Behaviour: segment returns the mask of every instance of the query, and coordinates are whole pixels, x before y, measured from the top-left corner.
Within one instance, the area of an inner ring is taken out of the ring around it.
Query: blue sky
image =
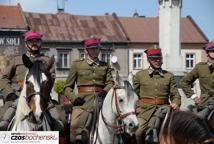
[[[136,11],[141,15],[148,17],[156,17],[158,14],[158,0],[65,0],[65,12],[78,15],[103,15],[106,13],[111,13],[115,12],[119,16],[132,16],[135,11]],[[183,5],[181,13],[184,18],[188,15],[192,16],[192,17],[198,25],[208,38],[210,40],[214,40],[214,0],[183,0]],[[0,0],[0,5],[10,5],[8,4],[14,5],[20,3],[24,11],[38,12],[43,13],[57,13],[57,0]]]

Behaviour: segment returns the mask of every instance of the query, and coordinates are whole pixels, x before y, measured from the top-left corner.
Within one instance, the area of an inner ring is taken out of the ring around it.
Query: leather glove
[[[82,106],[85,102],[85,101],[82,97],[78,97],[74,100],[73,105],[74,106]]]
[[[6,100],[4,101],[13,101],[17,99],[18,97],[15,93],[11,93],[6,96]]]
[[[105,98],[105,97],[107,94],[108,93],[104,90],[103,90],[98,93],[98,97]]]

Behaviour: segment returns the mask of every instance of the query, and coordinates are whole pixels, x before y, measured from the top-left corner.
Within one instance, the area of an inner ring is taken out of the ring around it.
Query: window
[[[101,60],[106,62],[109,63],[110,63],[110,59],[111,55],[110,52],[102,52],[101,56]]]
[[[67,51],[68,52],[65,51],[63,52],[58,52],[58,68],[69,68],[69,52]]]
[[[133,65],[134,67],[132,68],[137,69],[141,69],[142,67],[142,54],[140,53],[135,53],[133,56]]]
[[[81,59],[85,58],[85,54],[84,51],[79,51],[79,58]]]
[[[195,54],[191,53],[187,54],[186,55],[186,69],[192,69],[194,67],[195,63]]]

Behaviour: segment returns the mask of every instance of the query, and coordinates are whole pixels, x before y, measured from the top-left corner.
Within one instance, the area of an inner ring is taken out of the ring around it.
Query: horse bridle
[[[116,114],[117,123],[118,124],[114,125],[109,124],[103,114],[102,109],[101,110],[101,114],[103,121],[107,127],[108,129],[109,130],[110,130],[109,128],[112,128],[113,130],[114,135],[113,140],[113,144],[114,142],[115,136],[118,135],[122,134],[124,131],[123,121],[122,120],[128,116],[130,115],[134,115],[136,114],[135,111],[131,112],[129,112],[122,114],[121,109],[120,111],[119,105],[117,100],[117,96],[116,91],[118,89],[126,89],[124,88],[126,87],[122,86],[115,85],[113,88],[113,90],[111,102],[111,107],[113,103],[113,97],[115,100],[115,104],[117,113]],[[98,139],[100,142],[101,144],[101,141],[98,134]]]
[[[34,116],[33,114],[32,116],[32,112],[31,110],[28,114],[28,115],[25,116],[22,120],[28,119],[31,123],[37,124],[37,122]],[[27,94],[25,98],[27,102],[29,102],[32,96],[37,95],[41,95],[41,93],[39,92],[34,92],[30,93],[28,96]]]
[[[28,95],[26,95],[26,101],[29,102],[32,96],[37,95],[38,95],[42,96],[41,92],[33,92]]]
[[[134,110],[133,112],[128,112],[124,114],[123,115],[119,107],[117,99],[116,89],[125,89],[125,87],[119,86],[114,86],[113,93],[113,94],[115,97],[115,101],[117,113],[117,117],[118,121],[122,121],[122,119],[123,119],[130,115],[134,114],[135,115],[136,114]],[[112,100],[113,102],[113,98],[112,96]],[[112,105],[112,102],[111,103]]]
[[[36,95],[41,95],[39,96],[43,97],[42,93],[37,91],[34,91],[29,94],[26,94],[25,98],[28,104],[28,102],[32,99],[30,98]],[[37,122],[34,116],[33,114],[32,116],[32,111],[21,120],[23,120],[27,119],[31,122],[35,124],[37,124]],[[26,79],[28,79],[29,75],[27,73]],[[28,81],[24,82],[27,84],[30,82]]]
[[[25,96],[27,97],[25,97],[27,101],[28,103],[30,99],[30,98],[35,95],[41,95],[39,96],[44,97],[44,96],[41,92],[37,92],[35,91],[33,92],[28,95]],[[27,74],[26,78],[28,79],[29,75]],[[25,84],[26,82],[26,84],[30,82],[26,81]]]

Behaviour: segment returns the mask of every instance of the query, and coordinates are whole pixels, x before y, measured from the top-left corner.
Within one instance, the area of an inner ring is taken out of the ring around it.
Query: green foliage
[[[65,85],[65,81],[63,80],[57,80],[55,84],[54,83],[54,88],[55,92],[59,94],[63,94],[64,87]]]

